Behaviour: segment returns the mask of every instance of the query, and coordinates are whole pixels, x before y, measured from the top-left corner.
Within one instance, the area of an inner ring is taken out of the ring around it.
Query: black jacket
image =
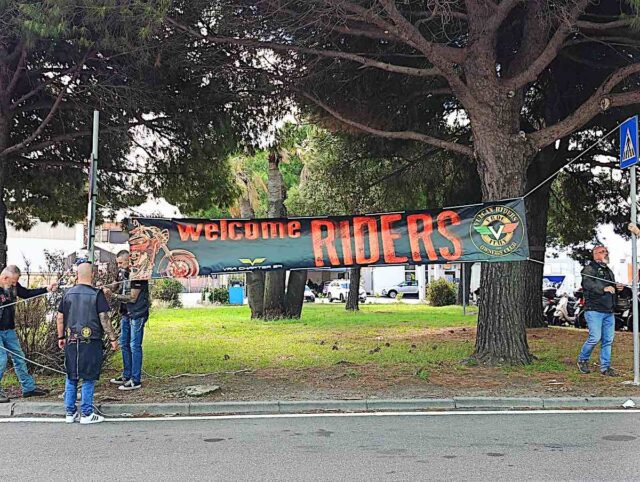
[[[28,299],[43,294],[47,292],[47,288],[29,289],[23,287],[18,283],[15,288],[5,289],[0,288],[0,330],[6,330],[15,329],[15,304],[6,308],[2,308],[3,305],[11,304],[16,302],[17,298]]]
[[[613,272],[606,266],[592,261],[581,271],[582,279],[582,284],[585,300],[585,310],[590,311],[594,311],[606,313],[610,313],[614,311],[616,299],[616,295],[604,291],[604,287],[611,286],[615,288],[615,280]]]

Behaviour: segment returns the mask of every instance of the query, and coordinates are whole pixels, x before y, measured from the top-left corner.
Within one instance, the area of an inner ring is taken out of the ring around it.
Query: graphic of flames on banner
[[[362,266],[440,264],[475,262],[506,262],[527,260],[529,255],[524,200],[521,198],[456,207],[405,212],[323,217],[255,219],[192,219],[133,218],[129,221],[132,279],[146,279],[162,277],[183,278],[220,273],[243,273],[249,271],[343,268]]]

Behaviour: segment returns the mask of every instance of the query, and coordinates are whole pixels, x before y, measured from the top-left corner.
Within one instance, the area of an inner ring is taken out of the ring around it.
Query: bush
[[[213,302],[214,302],[222,304],[228,304],[229,302],[229,292],[227,288],[215,288],[212,294],[212,298]]]
[[[430,305],[435,306],[446,306],[456,304],[456,286],[455,284],[444,279],[439,279],[430,283],[427,288],[427,299]]]
[[[182,307],[180,296],[183,290],[183,286],[179,281],[172,279],[162,279],[154,282],[151,291],[152,298],[159,300],[167,304],[171,308],[177,308]]]

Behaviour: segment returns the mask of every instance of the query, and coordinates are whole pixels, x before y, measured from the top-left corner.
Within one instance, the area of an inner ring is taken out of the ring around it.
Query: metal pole
[[[462,292],[463,313],[466,317],[466,293],[465,272],[465,266],[462,262],[460,265],[461,272]]]
[[[640,385],[640,364],[639,337],[638,298],[638,269],[637,246],[637,239],[636,235],[632,233],[632,292],[633,332],[634,366],[634,385]],[[634,164],[631,168],[630,198],[631,196],[631,221],[637,225],[637,196],[636,173],[636,167]]]
[[[99,111],[94,111],[93,120],[93,142],[89,178],[89,201],[88,224],[88,251],[89,261],[93,263],[95,260],[95,240],[96,218],[97,184],[98,149],[99,115]]]

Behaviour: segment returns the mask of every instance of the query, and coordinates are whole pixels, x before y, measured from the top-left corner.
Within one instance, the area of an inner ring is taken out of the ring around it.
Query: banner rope
[[[597,141],[590,146],[568,162],[540,183],[523,195],[521,199],[524,199],[536,191],[548,182],[556,177],[559,173],[589,152],[591,150],[600,144],[606,139],[613,133],[619,129],[622,123],[620,123]]]

